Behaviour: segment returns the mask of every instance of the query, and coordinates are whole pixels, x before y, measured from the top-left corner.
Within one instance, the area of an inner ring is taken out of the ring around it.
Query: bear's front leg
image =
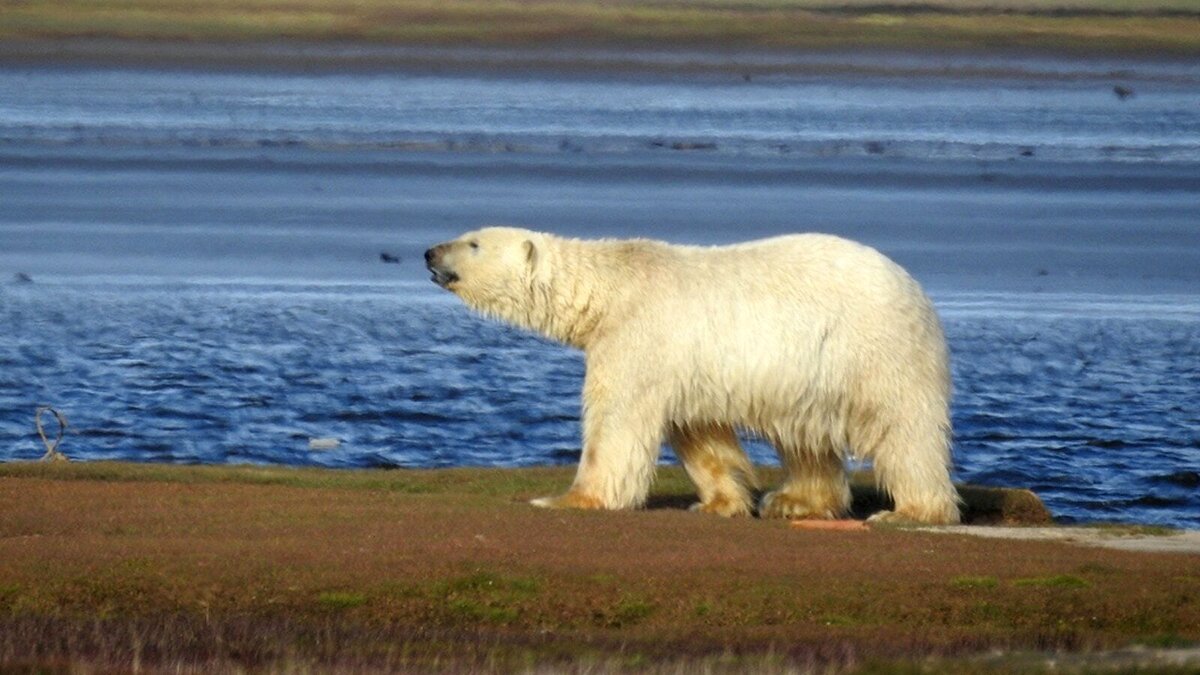
[[[531,500],[534,506],[550,508],[617,509],[637,508],[644,504],[651,484],[663,434],[662,398],[656,398],[650,388],[622,388],[622,392],[637,391],[636,395],[618,397],[610,395],[611,385],[597,386],[595,374],[589,369],[584,389],[583,449],[579,466],[572,487],[562,495]]]

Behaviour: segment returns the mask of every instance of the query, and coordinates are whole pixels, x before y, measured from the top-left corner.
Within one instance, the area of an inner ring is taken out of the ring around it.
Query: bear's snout
[[[427,250],[424,255],[427,267],[432,273],[431,280],[435,283],[444,288],[448,288],[449,284],[458,280],[458,275],[443,264],[442,258],[447,246],[446,244],[440,244]]]
[[[426,250],[424,256],[427,266],[432,266],[440,263],[449,245],[443,242],[442,244],[438,244]]]

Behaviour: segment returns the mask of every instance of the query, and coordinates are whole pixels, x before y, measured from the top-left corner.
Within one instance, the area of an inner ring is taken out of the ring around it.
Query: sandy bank
[[[1200,555],[1200,531],[1163,531],[1156,528],[1120,527],[985,527],[965,526],[923,528],[923,531],[951,534],[960,534],[986,538],[1060,542],[1077,545],[1099,547],[1130,551],[1167,552]]]

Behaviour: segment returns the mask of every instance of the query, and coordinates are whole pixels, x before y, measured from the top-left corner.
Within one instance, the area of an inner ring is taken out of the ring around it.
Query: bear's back
[[[651,244],[659,248],[652,258],[660,269],[649,285],[634,294],[637,319],[624,327],[634,334],[656,336],[658,359],[691,362],[690,369],[742,378],[749,369],[756,378],[778,377],[780,367],[809,382],[819,368],[832,367],[843,375],[848,371],[890,363],[945,362],[944,339],[933,306],[916,281],[894,262],[871,247],[828,234],[794,234],[723,246],[704,247]]]

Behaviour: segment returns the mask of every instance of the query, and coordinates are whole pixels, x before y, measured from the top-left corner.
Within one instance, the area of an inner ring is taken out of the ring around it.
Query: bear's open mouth
[[[450,284],[459,280],[459,278],[457,274],[453,272],[434,268],[430,268],[432,273],[431,280],[438,285],[444,288],[448,288]]]

